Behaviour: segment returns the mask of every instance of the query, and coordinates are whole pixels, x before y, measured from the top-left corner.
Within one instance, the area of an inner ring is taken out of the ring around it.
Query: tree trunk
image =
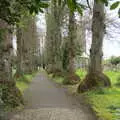
[[[22,104],[23,104],[23,100],[21,92],[20,92],[16,86],[15,81],[13,81],[12,72],[12,51],[13,53],[12,48],[12,37],[11,26],[9,25],[4,21],[0,20],[0,39],[1,37],[0,42],[0,80],[1,92],[2,92],[1,96],[0,100],[1,99],[4,105],[11,107],[11,108],[16,107]]]
[[[90,58],[89,69],[88,73],[83,81],[78,88],[78,92],[82,92],[98,87],[96,88],[101,87],[105,87],[106,85],[106,87],[111,85],[110,82],[109,78],[105,75],[102,72],[102,58],[103,54],[102,50],[104,34],[105,29],[104,26],[104,20],[105,16],[104,9],[104,4],[102,2],[98,2],[97,4],[96,0],[94,0],[93,16],[92,25],[92,43],[90,51]]]
[[[76,36],[75,32],[76,34],[75,25],[75,18],[74,13],[71,13],[70,11],[69,16],[69,25],[68,30],[69,28],[68,39],[68,51],[69,49],[68,54],[68,60],[69,58],[68,66],[68,70],[70,73],[74,73],[75,71],[74,61],[75,55],[75,42]]]
[[[30,72],[34,71],[35,66],[36,52],[37,48],[40,47],[37,42],[38,42],[37,40],[36,29],[36,25],[35,18],[31,16],[28,16],[23,19],[25,26],[23,27],[19,27],[17,30],[17,60],[18,58],[17,69],[18,69],[17,72],[21,74],[22,73],[32,73]]]
[[[68,34],[68,38],[66,44],[65,48],[66,47],[64,52],[66,52],[66,58],[62,61],[66,63],[65,64],[67,64],[67,66],[65,65],[66,66],[66,70],[64,70],[66,74],[65,73],[65,77],[64,84],[75,84],[79,82],[80,80],[79,75],[78,77],[75,73],[75,61],[74,63],[75,55],[75,46],[76,32],[76,28],[75,30],[76,26],[75,21],[75,17],[73,12],[69,12],[69,22],[68,31],[69,29]]]
[[[61,6],[58,5],[58,1],[54,0],[52,0],[51,3],[50,13],[49,11],[46,16],[47,30],[46,35],[47,33],[46,37],[47,41],[46,39],[46,44],[47,60],[48,64],[47,69],[48,67],[48,72],[52,72],[56,74],[57,71],[62,71],[62,66],[61,51],[61,44],[62,40],[61,31],[61,27],[62,15],[61,10],[62,12]]]
[[[22,28],[18,27],[17,27],[16,31],[17,43],[17,67],[16,74],[17,76],[15,77],[18,77],[22,75],[24,71],[23,70],[23,45],[22,32]]]
[[[103,44],[104,32],[105,31],[104,24],[105,15],[104,10],[104,4],[102,3],[96,3],[96,0],[95,1],[93,11],[92,29],[92,43],[90,51],[90,59],[89,72],[102,72],[102,59],[103,53],[102,48]]]
[[[0,39],[0,60],[1,58],[0,63],[0,81],[6,80],[7,81],[13,80],[12,79],[12,34],[10,32],[11,28],[12,27],[5,22],[6,21],[0,20],[0,36],[1,34]]]

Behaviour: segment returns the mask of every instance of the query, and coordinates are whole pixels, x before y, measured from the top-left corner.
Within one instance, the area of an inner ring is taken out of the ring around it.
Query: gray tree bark
[[[11,26],[6,23],[5,21],[1,20],[0,21],[0,79],[1,81],[5,80],[9,81],[12,80],[12,35]]]
[[[46,35],[47,33],[46,38],[46,50],[48,67],[49,70],[47,70],[53,72],[57,70],[63,71],[62,70],[62,66],[61,51],[61,47],[62,37],[61,32],[62,16],[62,8],[61,10],[62,6],[60,5],[58,5],[58,1],[54,0],[51,1],[51,6],[50,10],[46,15],[47,30]]]
[[[76,35],[76,31],[75,26],[76,28],[75,22],[75,18],[74,13],[71,13],[70,11],[69,16],[69,24],[68,31],[69,29],[68,36],[68,60],[69,58],[68,62],[69,60],[68,65],[68,70],[70,73],[74,73],[75,71],[75,65],[74,61],[75,55],[75,43]]]
[[[22,75],[24,71],[23,68],[23,54],[24,56],[23,49],[23,45],[22,32],[22,28],[21,28],[17,26],[16,31],[17,45],[17,67],[16,74],[18,77]]]
[[[31,16],[26,16],[28,17],[24,17],[23,21],[24,23],[24,27],[20,27],[20,25],[17,29],[17,35],[16,33],[17,37],[17,71],[19,74],[24,73],[30,73],[35,70],[36,70],[36,66],[37,52],[36,52],[38,47],[40,47],[37,43],[38,41],[36,33],[37,32],[36,29],[36,25],[35,18]]]
[[[96,3],[96,0],[95,1],[93,11],[92,29],[92,43],[90,51],[90,59],[89,72],[102,72],[102,59],[103,53],[102,51],[103,41],[105,29],[104,26],[105,26],[104,21],[105,17],[104,8],[104,4],[102,3]]]
[[[96,0],[94,0],[93,16],[92,23],[92,43],[90,51],[90,58],[89,69],[88,73],[85,78],[79,86],[78,88],[78,92],[83,92],[96,88],[103,87],[107,87],[111,86],[111,85],[110,81],[108,77],[102,73],[102,58],[103,54],[102,49],[103,44],[104,30],[104,17],[105,19],[104,10],[104,4],[102,2],[98,2],[97,4]]]

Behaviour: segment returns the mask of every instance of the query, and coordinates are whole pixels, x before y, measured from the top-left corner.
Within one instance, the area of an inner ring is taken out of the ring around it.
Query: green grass
[[[85,97],[86,95],[87,100],[91,105],[94,111],[96,112],[97,116],[98,116],[103,120],[120,120],[120,85],[118,86],[115,85],[118,83],[118,77],[120,78],[120,71],[114,72],[116,71],[106,71],[104,72],[111,80],[112,86],[111,88],[107,88],[91,91],[84,93]],[[77,71],[76,69],[76,74],[82,79],[84,78],[87,72],[84,70],[78,69]],[[63,84],[63,82],[64,78],[62,77],[57,77],[53,78],[53,81],[59,84]],[[69,89],[73,89],[70,91],[74,92],[73,91],[75,92],[76,90],[76,86],[78,85],[74,86],[74,84],[71,88],[71,85]],[[52,77],[52,73],[50,76]],[[120,84],[120,79],[119,81]]]
[[[112,85],[115,85],[118,81],[117,80],[119,76],[120,78],[120,71],[114,72],[116,71],[105,71],[104,73],[110,78]]]
[[[94,110],[95,112],[96,110],[97,115],[104,120],[119,120],[120,118],[120,89],[114,87],[112,88],[100,90],[92,91],[85,93],[85,94],[87,97],[89,101],[89,102],[92,106]]]
[[[64,78],[63,77],[55,76],[57,77],[53,78],[54,81],[59,84],[63,84]]]
[[[65,77],[64,79],[65,75],[64,77],[60,76],[57,76],[53,77],[53,74],[49,74],[49,78],[50,76],[55,83],[63,85],[61,84],[66,84],[64,83],[65,81]],[[83,70],[80,69],[75,72],[78,76],[80,76],[81,79],[83,79],[86,73],[86,72],[87,71]]]
[[[106,88],[98,90],[91,91],[84,93],[84,94],[87,98],[88,101],[91,105],[93,109],[100,118],[102,118],[102,120],[120,120],[120,86],[116,86],[117,80],[120,75],[120,70],[119,72],[109,71],[105,71],[105,74],[111,79],[112,87],[110,88]],[[77,70],[76,74],[77,73],[81,78],[85,78],[84,77],[86,73],[86,72],[81,70]]]
[[[53,74],[49,74],[49,78],[50,76],[54,82],[58,84],[61,84],[62,86],[64,79],[64,78],[60,76],[57,76],[53,77]]]
[[[35,73],[31,74],[26,74],[18,79],[17,78],[16,85],[22,93],[26,90],[24,89],[27,89],[28,88],[30,83],[32,80],[32,79],[35,75]]]
[[[80,77],[82,80],[85,76],[87,72],[85,70],[79,69],[75,71],[77,72],[76,73],[79,77],[80,75]]]

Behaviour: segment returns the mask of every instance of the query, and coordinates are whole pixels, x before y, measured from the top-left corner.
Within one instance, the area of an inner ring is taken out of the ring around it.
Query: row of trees
[[[39,40],[37,36],[37,31],[35,14],[36,14],[44,8],[48,7],[48,4],[45,3],[38,0],[25,0],[27,1],[21,0],[14,0],[10,1],[6,0],[1,0],[0,3],[0,93],[0,100],[2,100],[2,104],[6,105],[10,107],[14,107],[19,106],[19,105],[24,103],[23,100],[22,95],[16,86],[16,78],[22,77],[24,73],[31,73],[36,70],[39,63],[38,59],[40,54],[40,51],[38,43],[39,43]],[[14,47],[14,46],[18,46],[17,47],[16,53]],[[16,38],[16,43],[12,40]],[[16,71],[15,75],[13,75],[13,71]]]
[[[74,61],[76,55],[80,55],[85,47],[84,41],[85,37],[85,27],[84,20],[81,20],[79,25],[76,20],[77,19],[76,14],[76,9],[82,16],[82,10],[87,6],[80,3],[78,3],[74,0],[51,0],[49,9],[47,4],[38,0],[10,0],[12,1],[5,0],[1,0],[0,3],[0,62],[0,83],[7,85],[8,89],[15,89],[8,92],[6,96],[9,94],[13,94],[14,97],[22,98],[18,89],[16,88],[14,79],[12,73],[13,68],[16,69],[15,77],[21,76],[25,73],[31,73],[36,70],[41,63],[39,59],[41,55],[43,61],[43,66],[46,67],[49,72],[58,73],[62,73],[62,74],[66,72],[69,77],[70,75],[70,82],[75,79],[77,82],[78,78],[75,74]],[[78,90],[82,92],[100,85],[105,86],[110,86],[110,82],[108,78],[102,72],[102,47],[105,28],[105,24],[104,21],[105,17],[104,12],[104,3],[94,0],[93,14],[92,23],[92,43],[90,51],[90,60],[88,73],[85,79],[80,85]],[[43,12],[43,8],[47,8],[46,11],[46,29],[47,27],[46,35],[46,39],[44,47],[41,54],[40,41],[38,38],[37,31],[36,20],[35,15],[40,12]],[[13,36],[16,36],[17,49],[16,56],[13,55]],[[112,9],[113,8],[117,7],[119,3],[112,5]],[[23,100],[17,99],[17,105]],[[80,41],[77,39],[80,34]],[[82,33],[78,34],[78,29]],[[4,100],[7,98],[3,98]],[[13,102],[14,104],[14,99]]]
[[[76,51],[76,47],[77,48],[76,44],[77,32],[76,33],[77,27],[77,17],[75,17],[75,13],[73,9],[68,9],[69,6],[65,6],[64,1],[59,5],[58,1],[52,0],[50,8],[47,10],[46,17],[47,32],[46,33],[46,42],[45,46],[46,50],[45,52],[47,55],[46,62],[46,66],[49,72],[53,72],[55,75],[57,71],[58,72],[62,74],[66,73],[66,71],[69,76],[73,76],[68,78],[70,83],[72,80],[76,80],[75,70],[74,61],[75,63]],[[106,86],[107,87],[111,85],[109,78],[105,75],[103,74],[102,69],[102,61],[103,53],[102,48],[103,44],[103,40],[105,32],[105,13],[104,9],[105,7],[103,3],[102,2],[98,2],[95,0],[94,2],[92,15],[93,13],[91,30],[92,34],[92,42],[90,52],[89,64],[88,73],[83,81],[79,86],[78,90],[79,92],[83,92],[87,90],[92,89],[96,87]],[[84,27],[91,23],[87,22],[89,20],[83,19],[85,20],[80,22],[84,24],[84,25],[78,29],[82,31],[83,36],[86,31]],[[79,47],[82,46],[79,51],[80,56],[83,51],[84,46],[85,48],[85,44],[81,44],[84,38],[82,37],[83,38],[78,40],[80,41]],[[66,34],[68,35],[62,35],[62,30],[63,30],[66,25],[67,27]],[[84,7],[86,6],[82,6],[80,7]],[[75,9],[77,9],[76,6]]]

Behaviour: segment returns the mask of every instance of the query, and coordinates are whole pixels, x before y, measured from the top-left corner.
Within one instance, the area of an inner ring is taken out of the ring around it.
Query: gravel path
[[[67,95],[63,88],[56,87],[56,85],[50,81],[46,73],[42,72],[35,77],[29,88],[25,91],[24,96],[25,101],[28,103],[26,107],[23,111],[19,113],[14,115],[10,120],[96,120],[96,118],[91,111],[87,107],[76,100],[76,99],[69,95]]]

